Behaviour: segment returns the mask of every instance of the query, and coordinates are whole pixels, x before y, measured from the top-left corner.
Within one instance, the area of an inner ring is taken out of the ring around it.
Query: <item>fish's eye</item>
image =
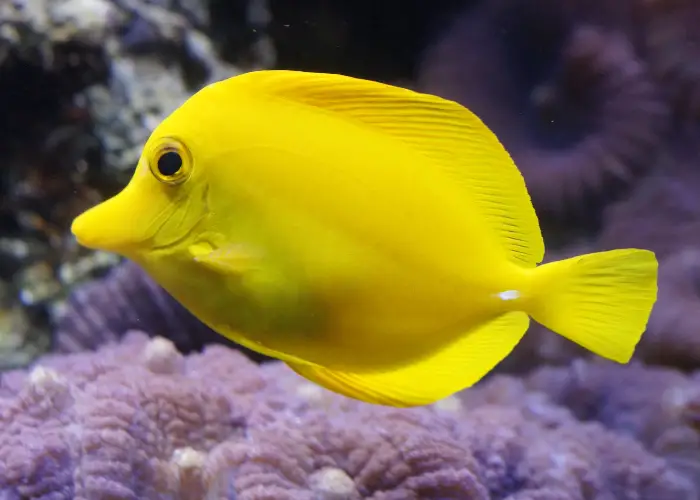
[[[182,183],[188,178],[191,172],[192,165],[191,158],[187,149],[183,144],[178,141],[172,139],[168,139],[155,149],[150,164],[150,168],[154,176],[160,181],[164,183],[173,185]]]
[[[159,157],[157,163],[157,167],[161,175],[165,177],[175,176],[182,167],[183,162],[181,156],[175,151],[167,151]]]

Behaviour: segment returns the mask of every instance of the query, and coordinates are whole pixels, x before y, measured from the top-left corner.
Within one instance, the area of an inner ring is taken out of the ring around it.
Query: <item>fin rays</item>
[[[438,97],[380,83],[338,75],[278,70],[245,73],[229,80],[233,84],[248,85],[271,95],[317,108],[373,128],[398,140],[434,161],[436,168],[440,168],[458,182],[483,214],[491,231],[500,241],[509,259],[527,267],[534,267],[544,257],[544,246],[537,218],[522,176],[497,138],[473,113],[456,103]]]
[[[352,398],[379,404],[403,407],[430,404],[476,383],[510,353],[525,333],[529,324],[529,317],[523,312],[509,312],[462,335],[451,344],[422,361],[391,371],[371,373],[353,373],[333,370],[316,365],[289,364],[294,371],[328,389]]]

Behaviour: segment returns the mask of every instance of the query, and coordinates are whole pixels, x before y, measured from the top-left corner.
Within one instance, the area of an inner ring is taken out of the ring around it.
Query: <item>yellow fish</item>
[[[78,216],[71,227],[81,245],[115,252],[135,261],[197,317],[219,333],[251,349],[282,360],[301,375],[333,391],[371,403],[398,406],[427,405],[474,384],[511,352],[534,320],[599,355],[623,363],[628,362],[646,326],[657,292],[657,260],[651,251],[631,249],[594,253],[538,266],[545,254],[541,231],[522,176],[498,139],[473,113],[455,102],[397,87],[339,75],[275,70],[251,72],[209,85],[191,97],[152,132],[129,184],[119,194]]]

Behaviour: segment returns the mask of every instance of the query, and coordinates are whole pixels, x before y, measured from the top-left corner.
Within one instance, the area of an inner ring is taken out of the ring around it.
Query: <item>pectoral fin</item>
[[[245,290],[246,295],[256,304],[261,307],[286,308],[298,300],[299,291],[291,277],[276,266],[274,262],[268,259],[263,259],[262,253],[257,251],[254,247],[242,244],[230,244],[214,250],[200,251],[194,247],[190,249],[195,261],[211,270],[227,276],[234,277],[236,285],[239,290]]]
[[[244,245],[232,244],[213,250],[200,250],[195,247],[190,249],[195,261],[215,271],[226,274],[242,274],[251,270],[258,264],[260,257],[253,249]]]

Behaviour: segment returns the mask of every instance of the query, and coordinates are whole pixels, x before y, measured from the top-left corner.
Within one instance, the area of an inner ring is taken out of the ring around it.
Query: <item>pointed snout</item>
[[[75,218],[71,227],[71,231],[81,245],[89,248],[122,254],[128,253],[132,248],[147,238],[146,230],[143,226],[142,208],[143,202],[128,188],[113,197],[87,210]]]

